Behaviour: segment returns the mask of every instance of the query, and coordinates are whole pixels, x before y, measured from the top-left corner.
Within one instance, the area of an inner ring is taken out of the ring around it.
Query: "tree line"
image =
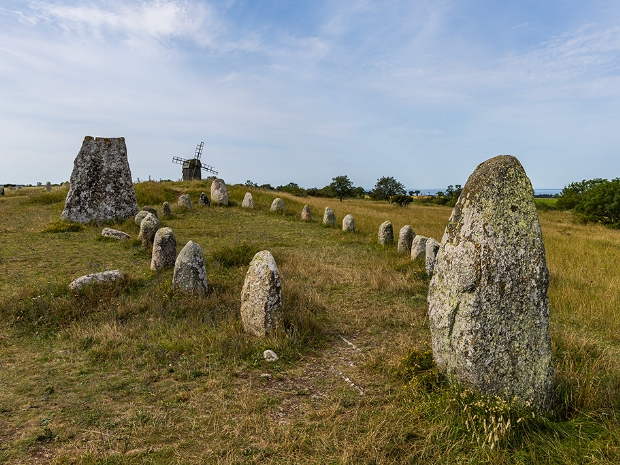
[[[556,208],[566,210],[572,210],[576,218],[584,222],[597,222],[613,228],[620,229],[620,177],[610,180],[599,178],[588,180],[584,180],[568,184],[557,197]]]

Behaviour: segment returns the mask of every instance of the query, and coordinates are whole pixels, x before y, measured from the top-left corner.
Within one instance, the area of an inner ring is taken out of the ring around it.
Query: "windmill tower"
[[[196,180],[201,180],[201,171],[204,170],[217,176],[218,173],[213,167],[202,163],[200,160],[202,153],[204,142],[202,142],[197,145],[194,158],[190,159],[184,159],[176,156],[171,159],[173,163],[181,164],[182,166],[183,181]]]

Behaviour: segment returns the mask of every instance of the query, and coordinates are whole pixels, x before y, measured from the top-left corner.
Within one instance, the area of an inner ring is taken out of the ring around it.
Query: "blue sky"
[[[336,175],[347,174],[354,184],[371,189],[379,176],[393,176],[411,189],[463,184],[478,163],[499,154],[512,154],[521,160],[535,188],[560,188],[572,181],[596,177],[613,178],[620,175],[620,1],[400,1],[166,0],[32,1],[4,0],[0,5],[0,183],[60,182],[68,179],[84,136],[125,137],[133,179],[179,179],[181,166],[170,163],[172,156],[192,157],[197,143],[205,141],[203,161],[214,166],[228,183],[253,182],[323,187]]]

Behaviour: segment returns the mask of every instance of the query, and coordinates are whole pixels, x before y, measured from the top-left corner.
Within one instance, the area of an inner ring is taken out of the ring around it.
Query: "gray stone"
[[[518,160],[511,156],[498,156],[479,165],[466,183],[447,224],[429,290],[429,317],[434,358],[439,368],[462,383],[484,393],[501,396],[543,411],[549,407],[553,390],[553,370],[549,322],[548,289],[549,277],[541,231],[530,181]]]
[[[157,217],[158,219],[158,214],[157,210],[153,207],[148,206],[144,206],[142,209],[142,211],[145,211],[151,213]]]
[[[159,221],[157,217],[151,213],[147,212],[147,214],[141,222],[140,225],[140,232],[137,240],[142,240],[142,247],[150,247],[153,243],[154,237],[157,231],[161,226]]]
[[[153,247],[151,265],[151,270],[156,271],[161,269],[174,267],[176,259],[176,239],[172,229],[168,227],[157,229],[153,242]]]
[[[191,209],[192,207],[192,203],[189,195],[188,194],[184,194],[179,197],[177,202],[179,206],[186,207],[184,208]]]
[[[132,218],[137,214],[138,208],[127,157],[127,152],[124,138],[95,138],[88,136],[84,139],[81,149],[74,162],[70,185],[61,219],[88,224],[91,220],[102,221]]]
[[[389,221],[385,221],[380,225],[378,233],[378,243],[385,246],[393,243],[394,239],[392,223]]]
[[[50,181],[46,182],[45,188],[46,192],[51,192],[52,190],[52,186],[50,182],[48,182]]]
[[[269,349],[265,350],[263,354],[264,358],[267,362],[273,362],[278,360],[279,358],[275,352],[272,350]]]
[[[203,251],[200,245],[190,240],[183,248],[177,257],[175,263],[173,275],[173,288],[183,293],[203,296],[207,294],[208,290],[205,262]]]
[[[426,243],[428,238],[424,236],[419,235],[415,235],[412,241],[411,252],[411,261],[415,261],[421,258],[425,260],[426,254]]]
[[[281,308],[282,304],[280,276],[274,259],[270,251],[264,250],[256,254],[250,264],[245,279],[241,295],[241,318],[244,331],[257,336],[273,335],[279,328],[281,324]]]
[[[171,217],[172,215],[172,213],[169,202],[165,201],[162,208],[163,210],[163,216],[166,217]]]
[[[149,213],[148,211],[142,210],[136,214],[134,220],[136,224],[136,225],[140,226],[140,225],[142,221]]]
[[[281,198],[277,198],[273,200],[273,201],[270,208],[270,211],[274,212],[278,211],[280,212],[284,212],[285,210],[285,206],[283,201]]]
[[[342,230],[346,232],[350,232],[355,231],[355,223],[354,218],[351,214],[347,214],[343,219],[342,226]]]
[[[400,229],[399,234],[397,250],[399,254],[410,254],[412,245],[413,239],[416,235],[411,225],[405,225]]]
[[[126,240],[131,238],[131,236],[125,232],[114,229],[108,228],[104,228],[102,231],[101,235],[104,237],[108,237],[120,240]]]
[[[244,208],[254,209],[254,201],[251,193],[250,192],[246,192],[244,196],[241,206]]]
[[[310,221],[312,218],[311,210],[309,205],[304,205],[304,206],[301,212],[301,220],[304,221]]]
[[[78,290],[95,283],[107,283],[112,282],[119,281],[124,279],[124,275],[118,270],[111,270],[82,276],[72,281],[67,287],[71,290]]]
[[[334,213],[332,209],[328,205],[325,209],[325,210],[323,218],[323,224],[331,227],[336,226],[336,218]]]
[[[426,244],[425,255],[425,268],[428,275],[432,277],[435,267],[437,254],[440,248],[440,243],[432,238],[427,238]]]
[[[4,196],[4,187],[0,186],[0,195]]]
[[[203,192],[202,191],[199,198],[199,202],[201,206],[205,207],[209,207],[210,205],[210,201],[206,194]]]
[[[227,188],[224,180],[220,179],[214,179],[211,185],[211,197],[213,204],[217,204],[225,206],[228,206],[229,202]]]

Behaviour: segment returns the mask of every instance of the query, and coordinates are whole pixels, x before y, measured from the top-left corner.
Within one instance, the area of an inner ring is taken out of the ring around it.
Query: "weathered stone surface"
[[[147,214],[141,222],[140,225],[140,232],[137,240],[142,240],[142,247],[150,247],[153,243],[154,237],[157,231],[161,226],[159,221],[157,217],[151,213],[147,212]]]
[[[280,278],[276,263],[270,251],[264,250],[256,254],[250,264],[245,279],[241,295],[241,318],[243,327],[246,332],[258,336],[272,335],[280,327],[281,321],[280,311],[282,303]]]
[[[104,228],[102,231],[101,235],[105,237],[109,237],[114,238],[120,240],[124,240],[129,239],[132,237],[130,235],[122,231],[114,229],[108,228]]]
[[[272,350],[268,349],[263,352],[264,359],[268,362],[273,362],[278,360],[279,358],[275,352]]]
[[[411,261],[415,261],[421,258],[425,260],[426,254],[426,243],[428,238],[424,236],[419,235],[415,235],[412,241],[411,252]]]
[[[200,205],[204,207],[209,207],[210,205],[210,201],[206,194],[203,192],[201,192],[199,200]]]
[[[323,218],[323,224],[331,227],[336,226],[336,218],[334,213],[332,209],[328,205],[325,209],[325,210]]]
[[[135,216],[134,221],[139,227],[142,221],[150,212],[144,210],[140,210]]]
[[[52,186],[50,182],[48,182],[50,181],[46,182],[45,188],[46,192],[51,192],[52,188]]]
[[[113,271],[108,271],[90,274],[77,278],[69,284],[68,288],[71,290],[78,290],[94,283],[104,283],[118,281],[124,279],[124,275],[118,270],[111,270]]]
[[[179,206],[186,207],[184,208],[191,209],[192,207],[192,203],[189,194],[184,194],[179,197],[177,202]]]
[[[535,409],[544,410],[549,406],[552,393],[553,370],[549,325],[548,289],[549,279],[542,236],[529,179],[518,160],[511,156],[498,156],[479,165],[466,183],[447,224],[429,290],[429,314],[434,358],[441,370],[480,391],[531,404]]]
[[[281,198],[277,198],[273,200],[273,201],[270,208],[270,211],[274,212],[278,211],[283,212],[285,211],[285,207],[284,202]]]
[[[227,188],[224,180],[220,179],[214,179],[211,185],[211,198],[213,203],[225,206],[228,206],[229,202]]]
[[[380,225],[378,233],[378,240],[379,244],[384,245],[388,245],[393,243],[394,239],[392,223],[389,221],[385,221]]]
[[[254,207],[254,201],[251,193],[250,192],[246,192],[244,196],[244,198],[241,205],[243,208],[248,208],[253,209]]]
[[[173,288],[187,294],[202,295],[207,295],[208,289],[204,254],[200,245],[190,240],[183,248],[177,257],[175,263],[173,275]]]
[[[4,187],[2,186],[0,186],[0,195],[4,196]]]
[[[428,275],[432,277],[435,267],[437,254],[440,248],[440,243],[433,238],[427,238],[425,252],[425,268]]]
[[[399,254],[410,254],[413,238],[415,237],[415,233],[410,225],[405,225],[400,229],[399,234],[397,250]]]
[[[309,205],[304,205],[304,206],[301,212],[301,220],[304,221],[310,221],[312,218],[311,210]]]
[[[176,259],[176,239],[172,229],[168,227],[157,229],[153,242],[153,247],[151,265],[151,270],[156,271],[161,269],[174,267]]]
[[[74,162],[70,185],[61,219],[88,224],[91,220],[102,221],[134,217],[138,209],[129,166],[124,138],[95,138],[88,136],[84,139],[81,149]]]
[[[165,201],[162,206],[163,214],[164,217],[171,217],[172,215],[172,213],[169,202]]]
[[[343,219],[342,226],[342,230],[346,232],[350,232],[355,231],[355,223],[354,218],[351,214],[347,214]]]
[[[151,213],[157,217],[158,219],[158,214],[157,210],[153,207],[148,206],[144,206],[142,209],[142,211],[145,211]]]

